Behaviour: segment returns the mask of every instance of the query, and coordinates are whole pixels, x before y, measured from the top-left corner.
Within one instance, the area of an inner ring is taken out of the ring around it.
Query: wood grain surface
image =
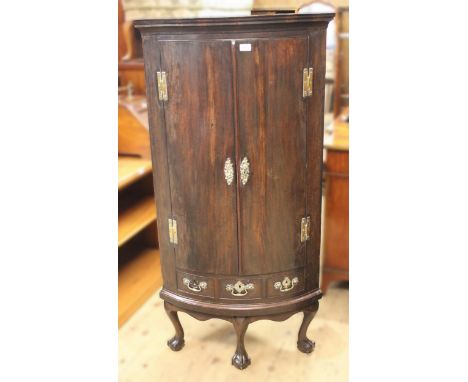
[[[325,68],[326,28],[316,28],[310,32],[309,37],[310,66],[314,68],[313,88],[313,92],[308,104],[307,115],[307,135],[306,139],[308,143],[307,158],[307,195],[306,206],[307,214],[311,216],[310,239],[306,244],[307,260],[307,272],[306,289],[313,290],[319,287],[320,250],[321,246],[321,226],[322,192],[323,150],[324,99],[325,79]]]
[[[177,221],[178,243],[175,247],[177,266],[182,269],[196,270],[212,273],[236,273],[238,269],[236,204],[235,182],[229,186],[225,180],[224,171],[225,162],[229,157],[234,162],[234,141],[232,79],[232,72],[226,69],[231,68],[230,41],[214,41],[161,42],[161,68],[167,71],[169,100],[165,105],[165,123],[167,138],[172,214]]]
[[[152,166],[151,164],[151,160],[138,158],[137,157],[119,156],[118,161],[118,189],[120,190],[140,179],[146,175],[151,173]]]
[[[118,288],[119,292],[118,303],[118,309],[119,313],[118,317],[119,327],[125,323],[131,316],[162,284],[160,265],[160,255],[158,249],[147,248],[143,248],[136,252],[133,259],[119,268]]]
[[[158,225],[164,282],[161,297],[175,307],[203,315],[248,317],[291,313],[316,303],[321,296],[318,284],[319,268],[323,132],[323,109],[326,27],[333,14],[289,15],[188,19],[144,20],[136,22],[143,40],[156,199],[158,207]],[[271,284],[276,274],[304,277],[299,288],[288,293],[273,293]],[[184,289],[179,276],[182,272],[191,276],[195,282],[209,282],[210,287],[200,294]],[[304,67],[314,67],[312,96],[305,98],[301,95]],[[162,101],[157,97],[156,71],[166,71],[169,99]],[[238,282],[254,284],[240,300],[226,284]],[[303,244],[300,239],[301,218],[311,216],[310,240]],[[167,218],[176,219],[178,243],[169,243]],[[225,161],[229,158],[233,161],[235,177],[231,185],[227,184],[224,172]],[[245,156],[250,163],[249,179],[242,185],[240,165]],[[302,351],[308,351],[311,345],[303,339]],[[250,45],[241,51],[240,43]]]
[[[142,198],[128,207],[119,212],[118,239],[118,245],[120,246],[126,242],[138,233],[144,228],[156,220],[156,209],[152,194]]]
[[[121,96],[119,97],[118,116],[118,151],[120,155],[132,155],[141,157],[146,159],[150,159],[150,148],[149,133],[146,120],[147,116],[146,110],[141,110],[146,102],[144,97],[130,97]]]
[[[237,68],[239,151],[238,163],[245,157],[249,159],[251,172],[247,185],[240,187],[241,233],[240,274],[260,274],[290,269],[305,264],[305,244],[300,241],[300,225],[306,211],[306,106],[307,98],[302,97],[302,72],[308,62],[308,39],[306,34],[297,37],[262,39],[247,39],[236,42]],[[251,52],[240,51],[239,46],[246,43],[251,44]]]
[[[327,157],[326,168],[325,207],[324,230],[324,253],[323,257],[324,261],[322,279],[322,287],[325,292],[330,282],[340,280],[349,280],[349,152],[344,150],[327,150]]]

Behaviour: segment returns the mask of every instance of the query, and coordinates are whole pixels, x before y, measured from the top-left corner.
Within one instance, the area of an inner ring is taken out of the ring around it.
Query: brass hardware
[[[304,68],[303,71],[303,96],[304,98],[312,95],[313,87],[313,68]]]
[[[310,229],[310,216],[302,218],[301,223],[301,242],[304,242],[310,239],[309,233]]]
[[[224,172],[227,185],[231,185],[233,181],[234,177],[234,168],[230,158],[227,158],[224,165]]]
[[[168,219],[169,227],[169,235],[170,243],[174,244],[178,244],[177,229],[177,223],[175,219]]]
[[[167,101],[168,99],[167,86],[166,72],[157,71],[157,75],[158,95],[159,100],[163,101]]]
[[[186,287],[191,290],[195,292],[200,292],[203,290],[207,288],[207,283],[203,281],[199,282],[195,280],[191,280],[187,278],[183,278],[183,282]]]
[[[289,278],[290,277],[285,277],[282,282],[278,282],[280,281],[274,283],[274,288],[280,290],[280,292],[286,292],[292,290],[299,282],[298,277],[294,277],[291,281]]]
[[[227,284],[226,287],[226,291],[230,291],[232,295],[237,296],[243,296],[247,295],[248,291],[254,289],[254,284],[252,283],[244,284],[240,281],[237,281],[234,285],[232,284]]]
[[[248,181],[250,173],[250,164],[247,158],[248,157],[244,157],[241,162],[240,165],[240,176],[242,185],[245,186],[245,185]]]

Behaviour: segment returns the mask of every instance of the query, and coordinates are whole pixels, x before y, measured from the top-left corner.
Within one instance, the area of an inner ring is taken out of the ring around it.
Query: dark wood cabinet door
[[[240,262],[239,266],[241,274],[261,274],[292,269],[303,266],[305,262],[305,242],[301,244],[300,235],[301,220],[306,214],[306,164],[307,150],[306,113],[307,99],[302,97],[303,83],[303,69],[308,67],[308,37],[305,35],[236,41],[236,68],[238,103],[239,165],[244,158],[248,159],[250,173],[246,185],[239,182],[240,192]]]
[[[177,222],[178,243],[174,247],[176,264],[179,269],[222,274],[236,273],[238,269],[236,186],[235,175],[231,185],[227,184],[224,172],[225,162],[229,157],[235,167],[235,145],[233,87],[231,47],[231,41],[161,41],[161,70],[167,72],[167,84],[168,100],[164,102],[164,106],[172,216]]]

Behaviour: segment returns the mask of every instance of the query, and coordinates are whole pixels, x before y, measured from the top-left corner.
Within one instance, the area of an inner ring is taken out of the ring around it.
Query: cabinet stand
[[[297,344],[298,350],[304,353],[311,353],[315,347],[315,343],[311,340],[307,338],[307,330],[319,307],[319,302],[315,301],[309,306],[300,310],[277,314],[243,317],[237,317],[219,316],[196,312],[181,308],[166,301],[164,303],[165,310],[175,328],[176,334],[167,343],[171,350],[176,351],[181,350],[184,345],[184,332],[178,317],[178,311],[183,312],[201,321],[203,321],[214,318],[222,319],[232,323],[236,332],[237,340],[236,350],[232,358],[232,365],[241,370],[249,366],[251,362],[244,345],[244,338],[249,324],[259,320],[265,319],[275,321],[284,321],[296,313],[301,311],[305,314],[299,330]]]

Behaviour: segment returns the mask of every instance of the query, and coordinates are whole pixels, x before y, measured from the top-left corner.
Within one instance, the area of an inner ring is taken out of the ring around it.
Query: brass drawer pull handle
[[[234,284],[227,284],[226,287],[226,291],[230,291],[232,295],[237,296],[243,296],[247,295],[248,291],[254,289],[254,284],[252,283],[244,284],[240,281],[237,281],[237,283],[233,285]]]
[[[225,162],[224,167],[224,173],[226,181],[228,186],[232,184],[234,177],[234,169],[233,164],[230,158],[228,157]]]
[[[286,292],[291,290],[297,285],[299,281],[297,277],[295,277],[291,280],[290,281],[289,277],[285,277],[282,282],[279,281],[274,283],[274,288],[280,290],[280,292]]]
[[[183,282],[187,287],[189,289],[195,292],[200,292],[205,289],[207,288],[207,283],[203,281],[199,282],[195,280],[191,280],[187,278],[183,278]]]
[[[240,165],[240,176],[242,185],[245,186],[245,185],[248,181],[250,173],[250,165],[249,161],[247,157],[244,157],[241,162]]]

